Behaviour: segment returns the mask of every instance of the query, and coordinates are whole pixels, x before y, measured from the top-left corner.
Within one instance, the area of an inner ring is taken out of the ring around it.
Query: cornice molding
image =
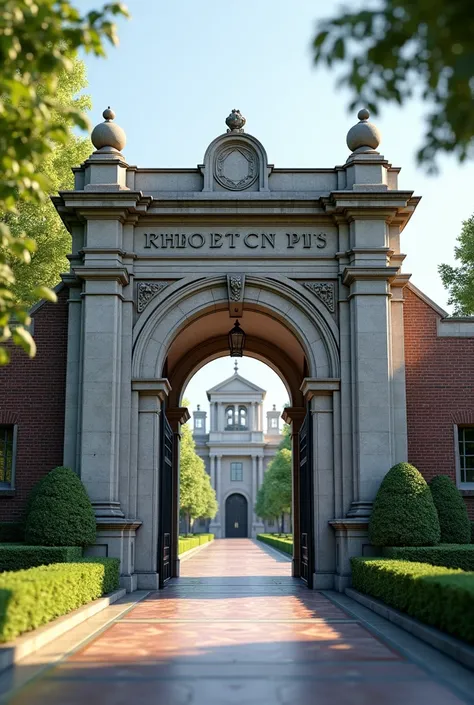
[[[397,275],[399,271],[399,267],[393,267],[389,266],[385,267],[370,267],[365,266],[361,267],[353,266],[349,266],[344,269],[342,276],[342,283],[347,286],[349,286],[354,282],[360,280],[381,280],[392,281]]]
[[[128,271],[126,268],[114,267],[94,267],[78,266],[73,268],[73,272],[78,278],[86,280],[101,280],[116,281],[123,285],[129,284],[130,279]]]

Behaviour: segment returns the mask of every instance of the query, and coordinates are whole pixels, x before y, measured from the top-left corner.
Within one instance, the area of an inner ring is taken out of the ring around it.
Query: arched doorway
[[[225,538],[248,538],[248,501],[241,493],[233,493],[226,498],[225,505]]]
[[[315,574],[321,573],[320,586],[333,584],[335,569],[335,536],[328,522],[335,516],[334,506],[342,500],[336,491],[338,469],[334,470],[334,416],[339,414],[339,357],[337,347],[337,328],[326,307],[282,275],[277,281],[249,274],[245,277],[243,310],[238,317],[247,334],[245,350],[247,355],[263,361],[277,372],[287,388],[291,406],[285,412],[285,420],[292,425],[294,503],[292,512],[295,538],[292,575],[304,578],[311,587]],[[134,328],[133,379],[133,394],[136,400],[139,446],[149,446],[144,457],[150,457],[156,435],[149,432],[150,413],[161,413],[164,409],[175,435],[175,448],[179,448],[179,428],[190,415],[181,405],[183,392],[190,378],[207,362],[229,354],[228,333],[236,317],[230,315],[230,300],[227,276],[217,275],[170,285],[151,300]],[[171,521],[167,529],[171,533],[172,575],[179,575],[179,561],[176,553],[178,517],[178,468],[175,460]],[[160,558],[163,553],[158,541],[141,529],[136,538],[137,563],[150,545]],[[300,430],[306,418],[316,430],[300,464]],[[144,512],[153,512],[152,497],[140,497]],[[317,481],[317,493],[312,487],[317,464],[320,471]],[[159,454],[159,443],[154,443]]]

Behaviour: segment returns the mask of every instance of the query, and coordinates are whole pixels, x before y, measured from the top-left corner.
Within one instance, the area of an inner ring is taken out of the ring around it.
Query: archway
[[[333,517],[336,478],[333,465],[334,428],[333,412],[339,403],[339,363],[336,326],[327,309],[294,283],[281,277],[276,280],[249,275],[246,279],[243,310],[238,317],[247,334],[246,354],[267,363],[284,380],[291,404],[285,412],[285,420],[292,425],[294,502],[293,513],[295,540],[293,574],[298,577],[304,575],[312,584],[315,570],[332,582],[334,574],[334,537],[328,523]],[[135,326],[132,370],[139,443],[147,445],[149,454],[160,453],[153,435],[140,431],[140,425],[147,426],[147,415],[152,411],[158,413],[164,410],[175,435],[175,459],[178,451],[180,425],[190,416],[180,403],[185,386],[194,373],[211,360],[228,354],[228,333],[235,317],[229,316],[229,296],[226,276],[215,276],[202,279],[191,279],[170,285],[153,299]],[[304,468],[300,465],[299,430],[309,412],[310,427],[317,426],[310,456],[304,458]],[[159,551],[158,541],[150,534],[140,531],[136,538],[137,563],[146,552]],[[172,555],[174,550],[174,576],[179,572],[177,555],[173,546],[177,545],[178,507],[176,490],[178,473],[175,460],[175,475],[173,495]],[[307,501],[305,505],[305,531],[300,525],[300,477],[303,470],[307,475],[304,490]],[[306,553],[307,567],[302,571],[300,546],[302,534],[311,543]],[[151,498],[141,498],[149,511],[153,511]],[[316,464],[321,472],[314,478]]]
[[[248,538],[248,503],[247,499],[243,494],[235,492],[227,497],[225,504],[225,538]]]

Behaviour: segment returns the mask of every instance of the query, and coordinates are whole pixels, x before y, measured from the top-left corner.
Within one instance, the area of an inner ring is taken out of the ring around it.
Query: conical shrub
[[[446,543],[469,544],[471,539],[471,528],[466,506],[462,496],[452,480],[447,475],[438,475],[431,481],[429,486],[438,515],[440,525],[441,537],[441,542]]]
[[[26,519],[25,542],[31,545],[56,546],[87,546],[95,543],[96,535],[96,525],[94,513],[90,500],[80,479],[73,471],[65,467],[57,467],[41,480],[33,490],[33,495],[29,507],[29,511]]]
[[[369,539],[376,546],[429,546],[439,544],[440,536],[440,527],[437,513],[429,487],[419,471],[413,466],[407,463],[399,463],[391,468],[380,485],[374,504],[369,526]]]

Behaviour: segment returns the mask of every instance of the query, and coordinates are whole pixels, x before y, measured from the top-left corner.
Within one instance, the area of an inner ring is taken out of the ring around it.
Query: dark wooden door
[[[158,556],[159,587],[162,589],[171,576],[171,543],[173,515],[172,510],[173,475],[173,433],[166,416],[163,404],[161,415],[160,456],[159,520]]]
[[[299,449],[300,469],[300,494],[299,499],[300,509],[301,577],[308,587],[312,589],[314,568],[314,517],[313,484],[312,439],[312,419],[309,407],[300,431]]]
[[[225,522],[225,534],[226,538],[248,538],[248,505],[247,500],[242,494],[232,494],[227,498],[225,506],[226,519]]]

